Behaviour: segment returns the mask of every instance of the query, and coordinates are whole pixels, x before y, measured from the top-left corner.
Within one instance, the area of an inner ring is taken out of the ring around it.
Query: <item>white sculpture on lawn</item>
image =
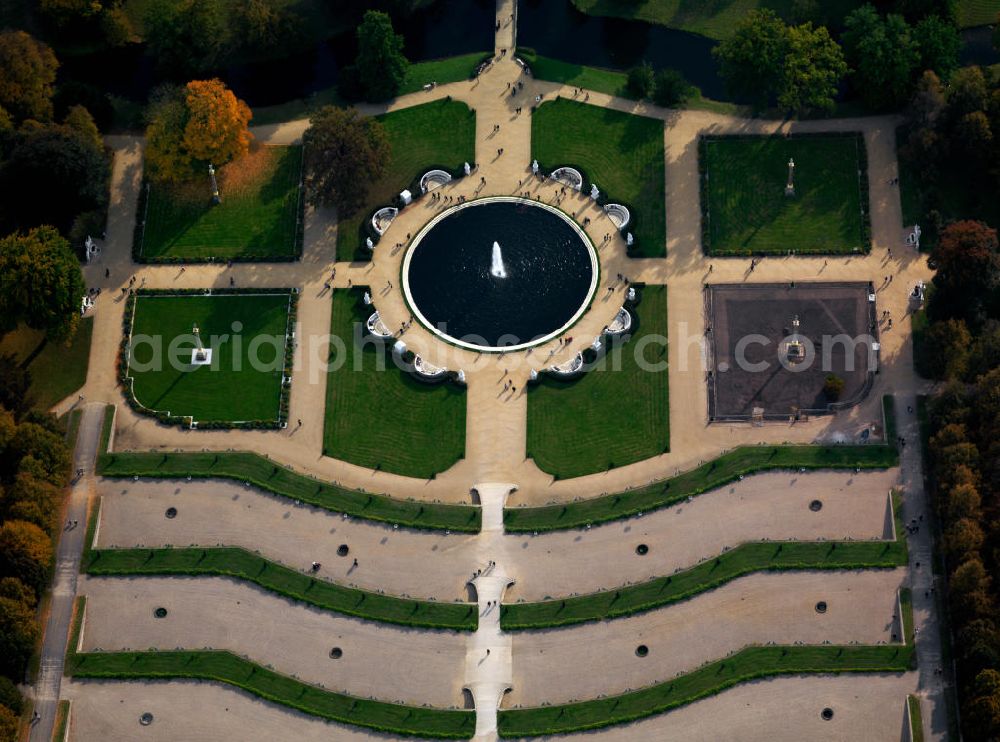
[[[212,349],[204,347],[200,336],[200,332],[196,323],[193,327],[193,334],[196,346],[192,353],[192,357],[191,364],[200,366],[211,364],[212,354]]]

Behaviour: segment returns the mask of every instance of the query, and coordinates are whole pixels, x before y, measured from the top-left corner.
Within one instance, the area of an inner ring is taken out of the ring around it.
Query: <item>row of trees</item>
[[[928,262],[936,271],[926,309],[928,324],[915,335],[915,359],[922,374],[945,382],[929,404],[931,434],[928,451],[933,502],[940,528],[939,548],[948,578],[948,606],[952,623],[963,734],[967,739],[993,739],[1000,735],[1000,627],[996,583],[1000,570],[1000,427],[1000,241],[994,224],[962,217],[985,215],[976,206],[979,191],[997,194],[1000,154],[991,132],[1000,125],[1000,90],[996,80],[975,66],[953,71],[946,86],[935,72],[924,72],[909,108],[909,123],[901,138],[900,162],[921,194],[921,219],[933,244]]]
[[[909,99],[920,72],[929,69],[946,78],[957,66],[961,40],[955,24],[936,15],[927,15],[912,25],[899,13],[882,14],[871,4],[853,10],[846,18],[839,45],[824,26],[815,26],[810,22],[789,26],[771,9],[753,11],[740,23],[734,34],[715,49],[721,72],[733,94],[761,106],[773,104],[784,110],[797,113],[831,110],[842,81],[846,76],[862,99],[873,109],[897,108]]]
[[[14,683],[22,680],[40,637],[40,629],[36,613],[37,605],[50,579],[54,552],[53,545],[59,525],[59,515],[66,485],[71,472],[71,456],[58,424],[52,416],[28,413],[19,419],[5,408],[0,407],[0,740],[16,740],[22,701]]]
[[[71,237],[81,245],[88,231],[100,234],[106,218],[111,164],[94,121],[84,107],[71,107],[61,123],[53,121],[53,86],[58,63],[50,48],[21,31],[0,31],[0,193],[0,236],[0,266],[0,334],[22,323],[47,332],[54,339],[70,339],[79,319],[78,311],[84,288],[79,263],[66,238]]]

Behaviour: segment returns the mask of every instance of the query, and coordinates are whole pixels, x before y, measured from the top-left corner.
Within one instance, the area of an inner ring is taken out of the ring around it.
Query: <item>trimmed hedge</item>
[[[305,476],[255,453],[247,452],[147,452],[105,453],[99,456],[97,471],[102,476],[116,478],[133,477],[168,478],[222,478],[246,483],[280,496],[291,498],[320,508],[369,520],[419,529],[477,533],[481,526],[481,509],[476,506],[433,503],[396,499],[385,495],[350,489]]]
[[[500,710],[498,720],[498,732],[501,737],[523,737],[565,733],[601,728],[633,721],[670,710],[719,693],[741,683],[774,676],[825,673],[902,673],[912,668],[916,657],[913,647],[900,645],[852,646],[821,645],[817,646],[755,646],[746,648],[727,658],[707,664],[694,671],[637,691],[615,696],[575,703],[527,708]]]
[[[636,489],[575,502],[535,507],[509,507],[504,510],[505,530],[510,533],[540,532],[583,527],[633,516],[672,505],[685,499],[725,485],[744,476],[763,471],[785,469],[881,469],[898,465],[898,452],[894,446],[874,444],[856,445],[791,445],[739,447],[688,472]]]
[[[192,547],[188,548],[156,548],[95,549],[87,552],[81,570],[89,575],[106,576],[170,575],[215,575],[245,580],[282,596],[327,610],[362,619],[422,628],[474,631],[478,624],[478,606],[470,603],[442,603],[390,596],[320,580],[237,547],[219,547],[207,548]]]
[[[470,739],[475,731],[475,713],[471,711],[420,707],[367,699],[331,691],[291,678],[225,651],[197,651],[110,652],[72,653],[67,663],[67,673],[78,678],[133,680],[199,679],[223,683],[239,688],[260,698],[324,719],[392,734],[441,739]]]

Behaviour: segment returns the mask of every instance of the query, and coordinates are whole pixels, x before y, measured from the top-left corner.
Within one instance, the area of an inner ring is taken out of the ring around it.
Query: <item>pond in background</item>
[[[518,45],[533,48],[538,54],[578,64],[624,70],[646,60],[655,68],[670,67],[680,71],[688,81],[700,88],[704,96],[719,100],[728,99],[724,84],[718,74],[718,64],[710,52],[717,42],[705,37],[641,21],[587,15],[577,10],[569,0],[520,0],[518,8]]]

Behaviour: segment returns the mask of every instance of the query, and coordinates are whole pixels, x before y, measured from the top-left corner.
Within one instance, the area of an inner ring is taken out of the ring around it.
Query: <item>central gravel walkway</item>
[[[630,260],[614,227],[588,197],[570,193],[560,207],[592,222],[587,230],[596,245],[607,231],[617,236],[599,251],[603,278],[592,308],[576,326],[569,346],[552,343],[515,356],[485,356],[442,344],[416,323],[406,335],[407,346],[435,364],[465,371],[468,386],[466,458],[428,482],[371,470],[322,455],[326,376],[321,366],[330,322],[330,295],[322,286],[336,268],[335,288],[369,284],[387,327],[410,319],[397,282],[403,251],[378,248],[370,263],[335,263],[336,215],[328,210],[307,210],[304,258],[296,263],[170,266],[134,265],[130,246],[141,175],[142,139],[109,136],[115,155],[107,240],[99,257],[84,269],[88,285],[103,289],[97,304],[85,398],[120,403],[116,366],[124,305],[121,292],[132,276],[149,288],[272,287],[300,287],[296,363],[289,418],[303,422],[284,431],[190,431],[163,427],[119,404],[116,450],[249,449],[319,478],[404,498],[482,504],[484,530],[474,537],[389,532],[217,482],[181,487],[174,483],[105,483],[101,546],[164,545],[177,535],[187,543],[241,545],[298,568],[314,559],[324,564],[324,577],[368,588],[450,601],[474,594],[480,608],[480,628],[460,645],[439,648],[449,663],[458,647],[460,670],[428,665],[441,675],[427,689],[426,702],[449,702],[464,688],[472,694],[477,712],[477,739],[496,739],[497,708],[509,688],[528,705],[545,698],[583,697],[592,691],[586,674],[605,674],[587,648],[605,640],[614,629],[600,625],[556,633],[566,662],[528,657],[550,634],[513,639],[499,630],[499,602],[604,588],[686,566],[741,541],[768,538],[886,538],[885,500],[890,487],[903,485],[909,518],[926,510],[916,446],[906,447],[902,470],[848,477],[841,473],[763,475],[636,521],[538,537],[503,536],[502,505],[566,502],[663,479],[741,444],[846,440],[881,417],[880,397],[890,392],[907,405],[928,386],[913,373],[907,295],[914,282],[932,277],[922,257],[902,247],[899,193],[888,182],[897,174],[893,116],[794,122],[752,120],[701,111],[674,111],[590,91],[588,104],[663,120],[666,152],[667,258]],[[700,134],[778,131],[863,131],[868,149],[873,245],[870,255],[842,258],[766,258],[758,264],[753,281],[895,279],[877,298],[897,321],[882,336],[881,371],[866,402],[844,413],[790,425],[707,424],[703,357],[703,283],[748,281],[748,260],[708,258],[701,252],[697,139]],[[526,457],[527,397],[522,393],[530,371],[567,360],[589,344],[621,307],[621,289],[605,282],[619,272],[648,283],[669,284],[671,452],[604,473],[556,482]],[[739,732],[746,739],[898,738],[904,696],[916,688],[925,700],[925,738],[942,739],[946,727],[940,678],[932,672],[941,656],[930,595],[929,542],[924,529],[911,552],[920,673],[889,677],[792,678],[745,685],[670,714],[597,734],[602,740],[652,738],[717,739]],[[574,95],[574,89],[534,79],[513,61],[517,7],[512,0],[498,0],[494,62],[481,76],[360,109],[374,115],[450,96],[476,109],[476,173],[440,190],[453,197],[521,193],[554,203],[558,188],[531,176],[531,104]],[[136,714],[148,708],[170,720],[147,729],[151,739],[236,739],[250,729],[263,738],[293,737],[284,724],[292,719],[297,739],[329,738],[329,726],[209,684],[67,683],[77,739],[130,739]],[[439,209],[424,199],[398,216],[382,244],[389,245],[416,231]],[[275,145],[300,142],[307,120],[255,128],[258,140]],[[671,620],[734,594],[735,586],[702,600],[633,620]],[[378,684],[393,658],[386,657],[370,666],[372,694],[405,695],[403,685]],[[130,589],[109,580],[94,610],[109,611]],[[884,613],[900,577],[890,571],[886,588],[869,605]],[[343,541],[363,555],[357,568],[333,553]],[[131,635],[93,639],[156,643],[137,622]],[[802,574],[803,596],[830,582],[830,576]],[[290,610],[281,601],[253,593],[261,611]],[[819,720],[819,699],[838,708],[835,725]],[[53,692],[43,672],[42,708],[54,707]],[[161,513],[169,501],[181,514],[166,528]],[[631,554],[640,539],[653,547],[643,562]],[[853,638],[871,639],[884,630],[876,621]],[[915,441],[915,419],[904,417],[900,432]],[[368,735],[336,727],[337,739],[362,739]],[[815,496],[825,501],[820,515],[802,507]],[[517,394],[498,394],[503,378],[513,379]],[[211,642],[237,635],[216,626]],[[770,575],[778,591],[795,580]],[[46,644],[43,667],[60,652]],[[792,626],[783,626],[772,638],[788,640]],[[553,673],[548,687],[533,691],[546,672]],[[608,683],[628,682],[625,674],[608,673]],[[78,400],[75,394],[56,408],[61,414]],[[423,638],[414,635],[412,651],[420,654]],[[511,97],[508,85],[519,82],[524,89]],[[764,636],[752,626],[745,640]],[[626,650],[636,637],[619,636]],[[80,544],[62,539],[78,555]]]

